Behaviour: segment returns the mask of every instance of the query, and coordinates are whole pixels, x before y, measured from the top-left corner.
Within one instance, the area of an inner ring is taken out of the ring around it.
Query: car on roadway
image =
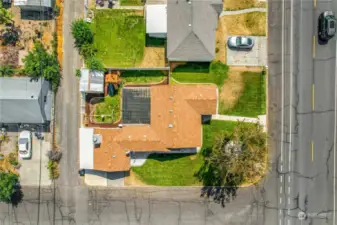
[[[322,13],[321,13],[318,19],[318,37],[321,41],[325,41],[326,42],[334,36],[336,32],[336,19],[333,12],[331,11],[326,11]]]
[[[230,38],[229,36],[227,43],[229,48],[238,49],[248,50],[252,49],[254,45],[254,41],[253,38],[245,36],[231,36]]]
[[[25,130],[20,132],[18,142],[19,152],[19,157],[23,159],[30,159],[32,156],[32,135],[30,131]]]

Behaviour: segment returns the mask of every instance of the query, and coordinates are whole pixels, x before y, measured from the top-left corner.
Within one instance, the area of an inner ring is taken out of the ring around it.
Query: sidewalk
[[[266,116],[267,115],[261,115],[256,118],[248,117],[233,116],[227,115],[222,115],[216,114],[218,115],[212,115],[212,120],[219,120],[230,121],[234,121],[238,122],[238,121],[250,123],[259,123],[263,128],[265,132],[267,131]]]
[[[224,10],[220,15],[220,17],[230,15],[235,15],[247,13],[254,12],[267,12],[267,8],[250,8],[248,9],[239,10],[233,11],[226,11]]]

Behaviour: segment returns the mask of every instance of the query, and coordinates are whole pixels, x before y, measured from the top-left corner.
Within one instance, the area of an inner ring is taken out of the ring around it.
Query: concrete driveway
[[[19,157],[19,162],[21,166],[19,170],[20,174],[20,184],[24,186],[46,186],[51,185],[51,180],[49,179],[49,175],[47,167],[48,163],[48,158],[46,155],[47,151],[51,149],[51,145],[47,138],[41,141],[36,138],[34,134],[32,136],[32,159],[20,159]],[[46,137],[49,135],[43,135]]]
[[[267,64],[267,41],[266,37],[259,37],[255,36],[251,38],[253,38],[255,42],[254,47],[249,51],[237,50],[233,50],[227,47],[227,64],[233,66],[266,66]]]
[[[108,172],[92,170],[85,170],[85,175],[84,180],[86,185],[91,186],[111,187],[123,187],[124,185],[124,181],[125,173],[123,172]]]

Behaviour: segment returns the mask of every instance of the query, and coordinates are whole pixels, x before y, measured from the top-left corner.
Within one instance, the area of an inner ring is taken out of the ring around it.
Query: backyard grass
[[[266,82],[266,78],[263,72],[243,72],[242,75],[244,85],[243,90],[236,103],[229,109],[224,109],[224,105],[220,102],[219,110],[220,114],[231,115],[243,116],[250,117],[257,117],[258,115],[262,115],[266,113]],[[228,88],[225,85],[224,88]]]
[[[147,70],[139,70],[137,71],[121,71],[121,78],[123,83],[141,84],[152,83],[157,83],[163,80],[166,76],[163,71]]]
[[[143,16],[136,15],[136,11],[132,10],[110,9],[101,9],[95,11],[95,18],[92,25],[92,29],[95,35],[94,40],[94,46],[97,50],[97,57],[100,58],[107,67],[132,67],[140,63],[143,59],[145,43],[145,25]]]
[[[166,186],[183,186],[202,185],[199,181],[194,175],[200,168],[203,163],[202,155],[198,154],[151,154],[148,158],[143,166],[139,167],[133,167],[132,170],[137,176],[141,181],[149,185]]]
[[[250,12],[252,13],[247,13],[236,15],[232,15],[224,16],[221,18],[226,26],[229,35],[234,35],[261,36],[265,36],[266,34],[266,13],[264,12]]]
[[[120,119],[121,115],[121,105],[120,101],[121,97],[119,93],[118,93],[113,96],[108,96],[104,97],[101,102],[96,105],[95,110],[95,120],[96,122],[105,123],[114,123],[118,121]]]
[[[183,65],[178,66],[174,69],[171,75],[176,81],[183,83],[214,83],[220,88],[222,87],[225,79],[227,78],[228,66],[220,62],[212,62],[211,64],[207,63],[187,63]]]
[[[256,8],[260,7],[264,8],[266,7],[266,3],[264,2],[260,2],[257,0],[227,0],[225,1],[224,2],[224,9],[228,11],[240,10],[245,9],[252,8]]]
[[[123,6],[143,6],[144,4],[145,3],[141,0],[120,0],[120,5]]]

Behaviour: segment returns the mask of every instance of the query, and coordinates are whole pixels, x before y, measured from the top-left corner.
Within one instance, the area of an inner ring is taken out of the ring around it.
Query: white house
[[[145,11],[146,15],[146,34],[147,34],[151,37],[162,38],[166,38],[167,34],[167,5],[165,4],[157,4],[153,5],[146,5]]]

